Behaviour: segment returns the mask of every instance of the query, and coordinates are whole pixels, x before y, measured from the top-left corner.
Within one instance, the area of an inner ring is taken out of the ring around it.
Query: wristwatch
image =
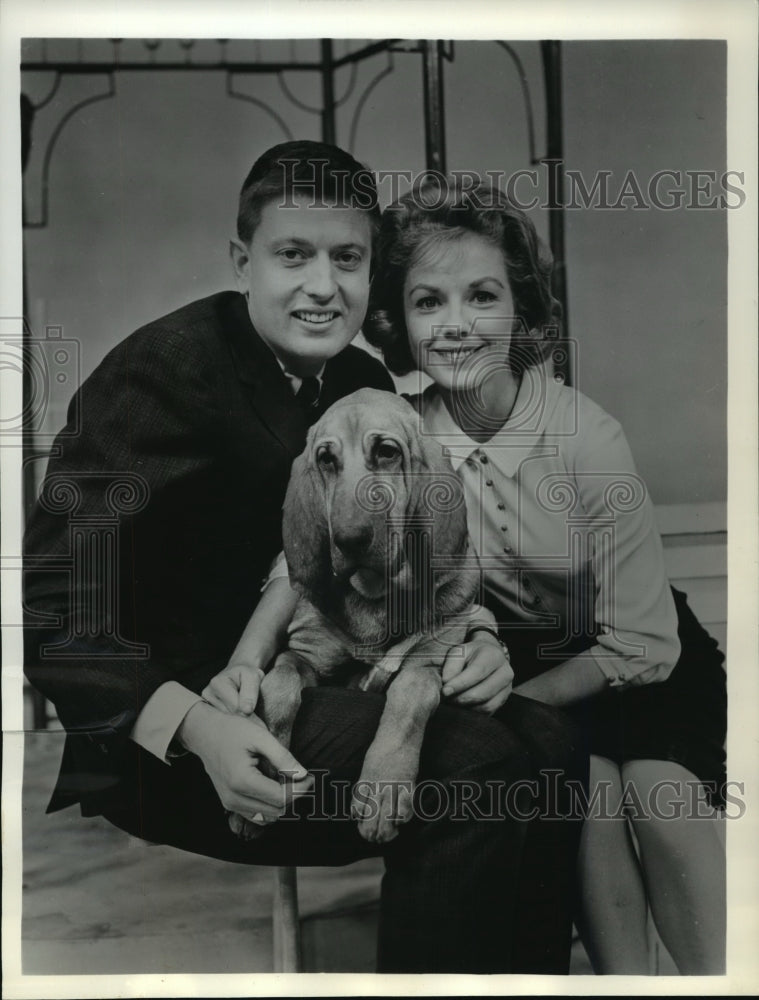
[[[491,626],[483,623],[476,623],[468,629],[465,635],[464,642],[470,642],[473,634],[479,631],[486,632],[495,638],[503,651],[507,659],[509,658],[509,652],[507,646],[502,642],[495,626]]]

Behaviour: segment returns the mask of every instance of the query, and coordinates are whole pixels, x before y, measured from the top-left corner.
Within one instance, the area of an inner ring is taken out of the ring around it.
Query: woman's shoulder
[[[573,387],[561,386],[556,394],[556,407],[547,427],[548,435],[569,469],[591,469],[599,471],[613,467],[621,471],[625,470],[634,471],[635,463],[622,425],[619,420],[583,392]]]
[[[572,436],[583,437],[592,432],[604,433],[616,435],[623,431],[619,421],[599,404],[576,387],[559,384],[554,391],[555,401],[552,409],[551,430],[559,431]]]

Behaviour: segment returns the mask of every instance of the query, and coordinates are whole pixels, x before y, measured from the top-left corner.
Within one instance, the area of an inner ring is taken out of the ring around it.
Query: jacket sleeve
[[[132,554],[136,529],[160,511],[162,517],[191,486],[193,479],[212,462],[214,436],[220,432],[213,370],[201,346],[180,331],[152,325],[131,336],[111,352],[76,394],[69,411],[69,424],[55,442],[42,488],[28,522],[24,546],[25,673],[32,684],[55,704],[63,726],[69,731],[127,736],[143,705],[162,683],[176,678],[174,672],[154,659],[137,620]]]

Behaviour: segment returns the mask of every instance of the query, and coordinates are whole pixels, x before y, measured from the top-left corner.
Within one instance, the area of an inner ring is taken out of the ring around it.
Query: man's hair
[[[557,327],[561,307],[551,293],[550,282],[553,262],[551,253],[538,237],[534,225],[524,213],[513,205],[496,184],[482,183],[473,188],[466,188],[458,177],[428,180],[388,207],[383,214],[378,243],[367,318],[362,329],[368,342],[382,351],[386,365],[395,375],[404,375],[418,367],[409,343],[405,320],[403,294],[408,270],[437,247],[472,233],[482,237],[500,249],[504,259],[517,320],[510,350],[510,366],[516,373],[542,362],[554,343],[545,337],[546,327]]]
[[[274,146],[261,155],[253,165],[241,188],[237,219],[237,233],[240,240],[248,245],[258,225],[264,205],[273,200],[284,206],[295,206],[294,197],[307,197],[315,207],[341,206],[365,211],[369,216],[374,236],[379,226],[380,211],[375,179],[370,170],[345,151],[336,146],[309,140],[296,140]]]

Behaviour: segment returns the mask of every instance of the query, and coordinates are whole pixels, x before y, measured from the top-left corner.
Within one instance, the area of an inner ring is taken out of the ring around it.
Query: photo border
[[[18,110],[20,41],[21,37],[177,37],[179,24],[182,36],[245,38],[384,38],[391,23],[395,37],[481,39],[485,27],[489,37],[524,39],[722,38],[728,42],[727,167],[744,171],[746,203],[728,214],[729,265],[728,282],[728,647],[730,651],[728,757],[732,774],[745,782],[746,816],[727,825],[728,863],[728,975],[712,977],[597,977],[310,975],[235,975],[23,976],[20,962],[21,846],[21,778],[23,759],[23,715],[21,629],[3,630],[3,997],[17,997],[431,995],[750,995],[759,992],[759,898],[740,908],[729,904],[743,886],[759,886],[759,811],[756,724],[759,696],[756,559],[759,506],[757,499],[757,95],[757,7],[753,0],[726,0],[720,4],[691,0],[629,3],[471,0],[464,7],[459,0],[282,0],[276,7],[261,0],[220,0],[202,5],[191,0],[134,0],[109,5],[100,0],[2,0],[0,86],[3,125],[0,281],[0,317],[22,316],[20,131]],[[2,554],[20,552],[21,448],[0,447],[0,487],[2,491]],[[19,620],[20,583],[2,587],[2,621]],[[16,391],[7,392],[3,404],[10,412],[21,398],[20,377]]]

